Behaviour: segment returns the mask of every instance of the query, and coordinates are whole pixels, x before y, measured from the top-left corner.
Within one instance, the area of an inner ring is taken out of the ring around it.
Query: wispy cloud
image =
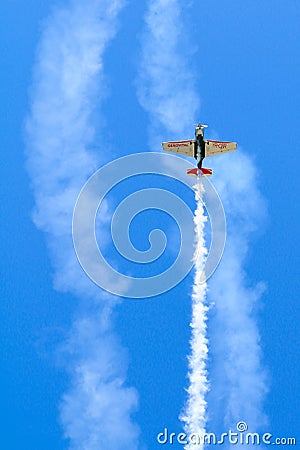
[[[113,333],[110,324],[111,304],[110,297],[102,293],[85,275],[78,263],[73,247],[71,230],[73,208],[82,185],[99,164],[98,158],[89,149],[96,135],[95,120],[97,106],[106,94],[105,77],[103,66],[103,54],[117,30],[117,17],[123,5],[123,0],[72,0],[62,8],[56,8],[45,23],[34,70],[34,81],[31,91],[31,112],[27,122],[27,164],[35,197],[34,221],[38,227],[46,232],[55,270],[55,285],[57,289],[74,293],[82,299],[81,317],[74,323],[68,343],[65,348],[66,364],[71,375],[71,388],[63,397],[61,416],[65,435],[73,449],[137,449],[138,430],[131,421],[131,414],[137,405],[137,393],[125,385],[126,362],[122,356],[124,352]]]
[[[134,449],[139,448],[137,444],[139,432],[138,428],[132,422],[130,413],[135,411],[137,407],[137,395],[134,389],[126,386],[126,374],[127,362],[126,353],[108,325],[109,319],[102,310],[93,316],[82,317],[75,322],[68,341],[65,345],[63,354],[72,355],[73,363],[69,368],[70,376],[73,382],[72,387],[63,397],[61,409],[61,414],[67,435],[71,441],[71,448],[78,449],[94,450],[110,448],[115,449]]]
[[[187,133],[189,137],[191,124],[194,124],[197,119],[197,112],[199,105],[199,101],[194,84],[195,79],[190,69],[191,61],[189,57],[189,47],[185,43],[184,25],[181,18],[182,12],[181,2],[177,0],[150,0],[147,13],[145,17],[145,29],[143,37],[142,55],[140,65],[138,85],[138,98],[144,109],[149,113],[151,125],[150,137],[152,145],[160,145],[160,140],[154,137],[163,130],[171,135],[180,137]]]
[[[259,229],[263,224],[266,211],[264,201],[258,189],[256,169],[252,160],[239,148],[235,154],[228,155],[213,162],[215,170],[215,184],[223,202],[227,217],[227,241],[224,255],[220,265],[209,284],[209,300],[216,303],[212,312],[211,329],[211,344],[210,349],[214,363],[212,365],[212,390],[210,396],[210,416],[213,422],[220,422],[216,413],[221,413],[225,421],[224,425],[233,427],[240,420],[246,421],[251,431],[258,431],[266,422],[266,417],[264,413],[263,402],[267,391],[266,380],[266,374],[262,364],[262,355],[260,345],[260,338],[256,322],[256,314],[258,309],[258,303],[265,286],[261,283],[255,286],[251,286],[245,270],[245,262],[252,239],[251,234]]]

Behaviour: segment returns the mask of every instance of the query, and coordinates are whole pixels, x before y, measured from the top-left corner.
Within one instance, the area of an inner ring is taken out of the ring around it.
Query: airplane
[[[205,157],[211,156],[228,152],[235,151],[237,147],[237,143],[233,142],[210,140],[204,140],[204,129],[209,126],[198,123],[196,126],[195,135],[195,139],[190,140],[167,142],[162,143],[163,150],[166,151],[172,152],[194,157],[197,162],[197,167],[192,169],[187,169],[187,175],[198,177],[199,176],[212,176],[212,169],[202,168],[202,163]]]

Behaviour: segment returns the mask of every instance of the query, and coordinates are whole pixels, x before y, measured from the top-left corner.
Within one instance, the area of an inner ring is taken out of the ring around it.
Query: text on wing
[[[181,146],[188,147],[189,145],[189,143],[168,143],[168,147],[183,147]]]
[[[227,143],[219,142],[214,142],[213,145],[213,147],[221,149],[225,149],[227,147]]]

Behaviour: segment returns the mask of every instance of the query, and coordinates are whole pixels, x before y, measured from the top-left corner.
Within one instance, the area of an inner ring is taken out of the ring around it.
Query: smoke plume
[[[203,186],[200,179],[195,187],[197,207],[194,220],[195,224],[196,245],[195,250],[195,272],[192,299],[192,320],[190,325],[192,330],[191,343],[191,354],[189,358],[189,378],[188,397],[184,412],[181,416],[181,420],[185,423],[185,431],[188,436],[196,432],[200,437],[205,434],[207,405],[206,396],[208,390],[207,367],[208,350],[207,329],[207,314],[208,308],[206,304],[206,295],[207,287],[206,282],[203,282],[203,275],[205,260],[207,253],[204,237],[204,230],[206,219],[202,198],[203,196]],[[194,448],[202,449],[204,445],[189,444],[185,446],[186,450]]]
[[[96,107],[106,94],[105,75],[103,68],[103,56],[108,44],[117,32],[117,17],[123,5],[123,0],[72,0],[66,7],[54,10],[50,18],[46,21],[38,50],[31,96],[31,112],[27,122],[27,146],[28,166],[35,198],[34,219],[36,226],[47,233],[47,240],[55,269],[54,280],[56,289],[76,294],[82,301],[80,317],[75,321],[64,348],[64,355],[72,386],[63,396],[61,407],[61,418],[65,436],[70,442],[70,448],[79,450],[122,449],[137,449],[138,430],[131,420],[131,413],[137,408],[137,395],[135,390],[126,386],[126,354],[112,331],[111,322],[111,302],[109,296],[100,292],[84,273],[76,258],[72,241],[72,214],[76,199],[84,183],[97,167],[100,161],[89,149],[96,136],[95,123]]]

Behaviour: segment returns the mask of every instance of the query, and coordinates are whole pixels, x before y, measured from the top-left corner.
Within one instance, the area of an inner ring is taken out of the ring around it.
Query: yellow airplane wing
[[[164,151],[167,151],[182,154],[188,156],[194,157],[195,155],[196,140],[185,140],[183,141],[163,142],[162,145]]]
[[[211,140],[205,140],[205,157],[212,156],[228,152],[235,151],[237,147],[237,143],[235,142],[226,142]]]

